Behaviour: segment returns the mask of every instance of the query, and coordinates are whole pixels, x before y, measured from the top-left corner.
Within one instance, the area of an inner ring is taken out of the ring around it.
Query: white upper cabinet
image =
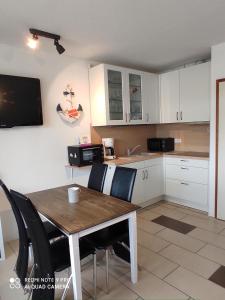
[[[157,74],[145,73],[143,76],[143,91],[144,111],[144,123],[147,124],[155,124],[160,123],[160,112],[159,91],[159,77]]]
[[[155,122],[159,122],[159,108],[158,85],[157,83],[158,75],[148,73],[130,69],[103,64],[90,68],[90,88],[91,110],[92,126],[118,125],[141,124],[149,124]]]
[[[161,113],[161,123],[193,122],[198,122],[209,121],[210,99],[210,62],[200,64],[166,73],[160,75],[160,91]]]
[[[177,71],[173,71],[166,73],[160,75],[160,88],[161,108],[161,123],[174,123],[178,121],[180,108],[179,91],[179,71],[175,70]]]
[[[209,121],[210,113],[209,115],[210,105],[210,62],[205,63],[183,69],[180,70],[180,117],[181,121],[186,122],[205,121]]]

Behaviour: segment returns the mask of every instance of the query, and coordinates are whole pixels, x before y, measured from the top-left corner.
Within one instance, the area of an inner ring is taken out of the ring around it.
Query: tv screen
[[[6,128],[16,126],[43,125],[42,108],[41,101],[40,80],[35,78],[17,77],[19,76],[1,75],[0,73],[0,128]]]

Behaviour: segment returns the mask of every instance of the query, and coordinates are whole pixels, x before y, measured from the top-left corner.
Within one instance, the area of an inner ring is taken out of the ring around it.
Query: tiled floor
[[[115,256],[111,256],[110,261],[110,293],[106,295],[105,288],[104,256],[100,253],[99,257],[98,274],[98,282],[97,299],[101,300],[105,299],[110,300],[127,300],[138,299],[155,300],[196,299],[200,300],[225,299],[225,222],[210,218],[198,211],[166,202],[161,202],[138,212],[138,262],[140,267],[138,284],[133,285],[130,281],[130,276],[129,265],[123,262]],[[0,262],[0,300],[14,299],[18,300],[26,298],[20,289],[10,289],[9,284],[9,278],[15,277],[13,270],[17,252],[18,242],[14,241],[7,244],[6,249],[7,258],[4,262]],[[82,273],[82,280],[84,289],[92,294],[92,266],[90,262],[84,269]],[[68,276],[68,272],[64,272],[57,274],[58,278]],[[72,292],[70,287],[67,299],[72,299]],[[56,298],[59,299],[62,291],[57,289]],[[84,300],[91,298],[84,293]]]

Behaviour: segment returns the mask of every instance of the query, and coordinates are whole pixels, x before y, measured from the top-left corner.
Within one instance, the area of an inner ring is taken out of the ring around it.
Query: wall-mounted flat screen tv
[[[4,75],[0,74],[0,128],[8,128],[16,126],[26,126],[41,125],[43,124],[42,109],[41,99],[40,80],[35,78],[19,77],[18,76]]]

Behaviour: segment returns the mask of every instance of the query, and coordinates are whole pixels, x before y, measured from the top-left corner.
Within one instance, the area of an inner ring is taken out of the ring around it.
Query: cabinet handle
[[[176,112],[176,118],[178,122],[178,112]]]
[[[188,185],[190,184],[183,182],[180,183],[183,185],[189,186]]]
[[[131,118],[130,117],[130,113],[128,113],[128,122],[130,122]]]
[[[145,171],[143,169],[142,174],[142,180],[145,180]]]
[[[181,167],[182,170],[189,170],[189,168]]]
[[[125,113],[125,120],[127,124],[127,113]]]
[[[184,162],[188,162],[188,160],[182,159],[179,161]]]
[[[183,115],[181,110],[180,115],[180,119],[182,120],[183,119]]]
[[[149,113],[147,113],[146,116],[146,121],[149,122]]]

